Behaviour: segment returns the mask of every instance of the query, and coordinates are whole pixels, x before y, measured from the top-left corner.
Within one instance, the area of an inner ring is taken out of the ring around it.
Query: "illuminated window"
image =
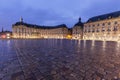
[[[102,27],[102,31],[105,31],[105,27]]]
[[[7,32],[7,36],[10,36],[9,32],[8,34]]]

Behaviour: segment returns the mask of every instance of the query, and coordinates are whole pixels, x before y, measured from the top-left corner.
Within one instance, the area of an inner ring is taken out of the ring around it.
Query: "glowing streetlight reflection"
[[[84,47],[86,47],[86,40],[84,40],[84,41],[83,44],[84,42]]]
[[[81,40],[78,40],[78,44],[80,45],[81,44]]]
[[[103,49],[105,49],[106,45],[106,41],[103,41]]]
[[[92,46],[95,46],[95,42],[96,41],[92,40]]]
[[[90,48],[94,49],[95,44],[95,40],[92,40],[92,47]]]
[[[120,41],[117,41],[116,48],[116,50],[119,54],[120,42]]]

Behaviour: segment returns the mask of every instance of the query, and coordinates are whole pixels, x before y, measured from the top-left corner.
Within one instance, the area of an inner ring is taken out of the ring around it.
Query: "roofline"
[[[111,15],[115,13],[119,13],[118,12],[120,13],[120,11],[115,11],[113,12],[112,12],[100,15],[96,16],[94,16],[88,19],[86,23],[90,23],[90,21],[89,20],[93,18],[98,18],[106,15],[110,15],[111,13]],[[92,22],[101,21],[102,20],[106,20],[104,19],[99,19],[101,20],[91,21]],[[107,18],[105,19],[110,19],[115,18],[117,17],[113,17],[111,18]],[[120,16],[120,15],[119,14],[119,16]]]
[[[67,28],[69,28],[65,25],[67,24],[62,24],[54,26],[46,26],[42,25],[44,26],[34,24],[30,24],[22,22],[16,22],[16,23],[12,25],[12,27],[20,25],[23,25],[27,27],[34,28],[49,29],[60,28],[64,27]]]

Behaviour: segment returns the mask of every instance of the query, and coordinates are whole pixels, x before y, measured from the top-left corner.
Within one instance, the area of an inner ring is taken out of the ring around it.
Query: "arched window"
[[[96,32],[99,32],[99,28],[98,27]]]
[[[100,26],[99,22],[97,25],[98,26]]]
[[[102,26],[105,26],[105,23],[103,23]]]
[[[113,31],[117,31],[118,29],[117,25],[116,27],[115,25]]]
[[[117,24],[117,21],[115,21],[114,24]]]
[[[102,31],[105,31],[105,27],[102,27]]]
[[[108,25],[111,25],[110,21],[109,23],[108,21]]]
[[[109,25],[107,31],[111,31],[110,27]]]

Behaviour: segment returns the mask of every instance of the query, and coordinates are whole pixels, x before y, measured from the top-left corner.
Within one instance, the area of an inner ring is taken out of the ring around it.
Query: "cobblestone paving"
[[[120,80],[120,43],[118,42],[108,42],[96,41],[92,41],[64,40],[54,40],[50,39],[48,40],[44,40],[40,39],[42,40],[0,40],[0,80]]]

